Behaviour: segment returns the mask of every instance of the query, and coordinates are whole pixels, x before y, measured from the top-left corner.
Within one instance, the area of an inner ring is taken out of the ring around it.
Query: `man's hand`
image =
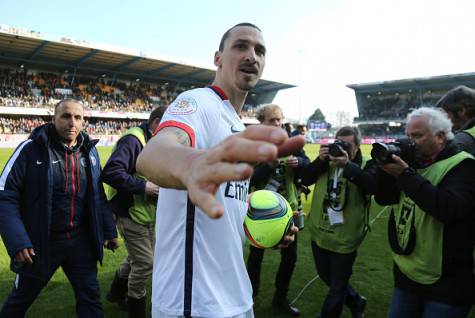
[[[153,183],[149,181],[147,181],[145,185],[145,193],[148,195],[154,196],[158,196],[159,190],[159,186],[158,186]]]
[[[15,255],[14,260],[15,262],[21,264],[25,263],[28,264],[32,264],[33,262],[32,257],[36,255],[33,248],[26,248],[21,250]]]
[[[104,248],[109,249],[113,251],[117,249],[120,245],[118,238],[114,238],[110,240],[105,240],[104,243]]]
[[[291,243],[295,241],[295,235],[298,233],[299,229],[294,224],[290,229],[288,233],[284,237],[283,239],[277,247],[278,248],[287,248]]]
[[[349,161],[349,157],[347,152],[344,150],[342,150],[343,154],[344,155],[336,157],[329,155],[329,159],[339,168],[344,168],[348,161]]]
[[[230,136],[213,148],[194,152],[186,159],[188,169],[182,173],[182,181],[188,192],[189,198],[211,218],[218,218],[223,215],[224,209],[215,198],[215,194],[221,184],[228,181],[245,180],[252,175],[253,169],[250,163],[261,162],[271,162],[279,156],[286,156],[303,147],[305,143],[304,136],[297,136],[289,139],[285,131],[279,128],[261,125],[254,125],[241,132]]]
[[[298,158],[294,156],[291,155],[286,161],[286,166],[294,168],[298,167]]]
[[[329,149],[328,145],[320,145],[319,151],[319,155],[318,158],[323,161],[329,160]]]
[[[388,163],[381,166],[382,170],[391,175],[395,177],[398,177],[408,166],[409,165],[398,156],[393,154],[392,158],[394,161],[394,163]]]

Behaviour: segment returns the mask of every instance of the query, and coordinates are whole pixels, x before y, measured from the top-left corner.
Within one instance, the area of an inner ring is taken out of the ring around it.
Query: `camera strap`
[[[330,179],[330,173],[327,174],[327,197],[330,207],[335,211],[341,211],[344,209],[346,198],[347,183],[346,180],[342,180],[341,189],[342,193],[338,193],[338,184],[343,171],[343,169],[336,167],[333,175],[333,179],[330,186],[329,183]]]

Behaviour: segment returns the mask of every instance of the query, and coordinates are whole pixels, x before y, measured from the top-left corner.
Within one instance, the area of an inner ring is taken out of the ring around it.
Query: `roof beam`
[[[144,58],[143,57],[137,56],[136,56],[121,64],[111,69],[111,71],[117,71],[122,70],[126,68],[132,64]]]
[[[203,73],[207,71],[207,69],[196,69],[198,70],[194,70],[188,73],[181,75],[184,77],[193,77],[199,74]]]
[[[170,63],[168,64],[163,66],[159,68],[145,73],[147,75],[156,75],[161,73],[168,69],[169,69],[177,65],[176,63]]]
[[[80,65],[88,60],[99,52],[100,51],[96,49],[92,49],[92,50],[76,61],[71,64],[71,65],[76,67]]]
[[[39,55],[39,53],[50,43],[47,41],[42,41],[33,51],[27,58],[27,60],[31,60],[35,58],[35,57]]]

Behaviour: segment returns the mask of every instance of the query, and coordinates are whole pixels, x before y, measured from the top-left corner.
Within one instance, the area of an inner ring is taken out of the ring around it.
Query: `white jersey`
[[[224,215],[218,219],[211,219],[188,199],[187,191],[161,188],[157,207],[156,240],[153,275],[152,312],[154,317],[158,317],[160,312],[171,316],[200,317],[212,318],[237,316],[252,310],[252,289],[243,258],[243,249],[244,237],[243,222],[247,209],[247,203],[249,180],[222,183],[216,194],[216,198],[224,207]],[[233,107],[218,87],[196,89],[184,92],[170,105],[162,119],[159,129],[170,126],[179,127],[188,133],[192,142],[192,146],[198,149],[207,149],[216,145],[232,133],[241,131],[245,128]]]

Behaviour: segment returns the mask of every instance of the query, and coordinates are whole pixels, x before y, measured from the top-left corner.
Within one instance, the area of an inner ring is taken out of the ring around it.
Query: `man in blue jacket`
[[[61,265],[73,288],[76,298],[76,311],[79,317],[103,317],[97,278],[97,261],[103,261],[103,246],[113,249],[118,247],[117,235],[111,213],[107,208],[100,178],[101,169],[98,153],[95,147],[97,140],[91,140],[87,134],[82,131],[84,125],[83,106],[77,100],[67,99],[58,103],[55,108],[53,122],[36,128],[27,140],[20,144],[8,161],[0,177],[0,234],[11,258],[11,270],[17,273],[14,286],[0,313],[0,317],[23,317],[42,289]]]
[[[155,238],[155,219],[158,190],[158,186],[146,179],[136,171],[136,161],[139,154],[158,126],[166,109],[165,105],[154,109],[151,113],[148,120],[137,127],[133,127],[126,131],[118,141],[102,173],[102,180],[108,185],[106,192],[111,209],[115,215],[118,229],[124,239],[128,255],[119,267],[106,298],[112,302],[116,302],[123,306],[127,297],[129,318],[140,318],[145,317],[145,310],[146,280],[151,277],[153,266],[153,254]]]

